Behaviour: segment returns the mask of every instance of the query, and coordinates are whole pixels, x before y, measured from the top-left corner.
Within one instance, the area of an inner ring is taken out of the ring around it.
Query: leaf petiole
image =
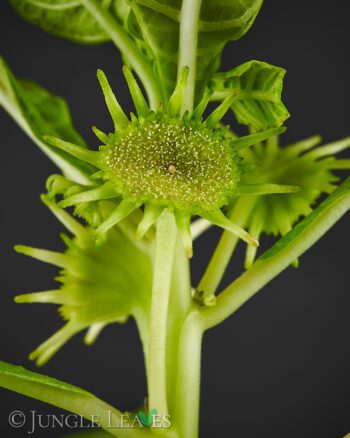
[[[139,50],[129,35],[125,31],[121,25],[117,22],[107,9],[103,8],[96,0],[80,0],[81,4],[88,10],[103,29],[110,37],[116,46],[127,58],[135,71],[142,81],[150,101],[150,105],[152,109],[157,109],[161,100],[161,92],[159,86],[152,70],[151,64],[147,60],[143,54]]]
[[[350,178],[349,178],[341,185],[318,207],[287,234],[276,243],[255,262],[253,266],[232,283],[219,295],[216,305],[210,308],[202,307],[202,315],[206,329],[208,329],[222,322],[231,315],[249,299],[305,252],[325,234],[350,208]]]

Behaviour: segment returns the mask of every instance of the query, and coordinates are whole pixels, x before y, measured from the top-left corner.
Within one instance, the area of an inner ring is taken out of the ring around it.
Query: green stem
[[[198,27],[202,0],[183,0],[180,18],[179,58],[178,63],[178,79],[180,78],[184,67],[189,67],[189,73],[183,103],[182,112],[188,111],[191,113],[193,109],[195,95],[196,77],[197,48],[198,42]]]
[[[186,255],[181,236],[178,234],[175,256],[169,305],[167,328],[167,389],[169,413],[172,414],[175,408],[175,404],[174,383],[176,379],[179,345],[179,339],[182,326],[190,310],[192,304],[189,260]]]
[[[200,399],[200,383],[201,361],[201,350],[203,330],[202,321],[197,310],[193,310],[188,316],[182,327],[180,336],[178,360],[178,367],[175,392],[176,401],[174,409],[173,423],[180,438],[196,438],[198,434]]]
[[[149,331],[150,325],[149,316],[150,312],[144,310],[141,306],[140,308],[134,308],[133,315],[135,319],[139,335],[142,345],[143,352],[144,358],[144,362],[147,379],[149,374]]]
[[[147,59],[139,50],[131,38],[118,23],[108,10],[104,8],[95,0],[80,0],[81,4],[87,9],[99,24],[104,31],[108,34],[116,46],[124,55],[128,60],[135,71],[141,80],[146,90],[150,103],[151,109],[158,109],[161,99],[161,92],[151,66]]]
[[[214,326],[222,322],[227,318],[270,281],[290,265],[293,261],[299,257],[313,245],[318,240],[350,209],[350,177],[330,196],[315,210],[292,230],[256,261],[253,266],[230,285],[219,295],[216,305],[211,308],[203,308],[201,312],[206,329]]]
[[[149,369],[148,377],[149,403],[150,409],[156,408],[159,414],[163,414],[168,413],[166,389],[166,348],[168,309],[174,254],[177,234],[177,230],[174,215],[167,210],[164,210],[157,222],[155,255],[151,309],[150,332]]]
[[[239,238],[226,230],[222,235],[222,236],[202,278],[197,289],[197,293],[199,293],[202,300],[213,295],[216,291],[222,279],[238,242]],[[245,226],[253,208],[256,202],[256,197],[252,196],[238,198],[229,217],[231,221],[243,227]]]

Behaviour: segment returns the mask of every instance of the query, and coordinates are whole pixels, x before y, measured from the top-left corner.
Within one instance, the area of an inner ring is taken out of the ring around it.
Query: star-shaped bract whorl
[[[16,246],[16,251],[46,263],[51,264],[60,268],[60,273],[56,279],[60,284],[58,288],[51,290],[20,295],[15,298],[17,303],[46,303],[59,305],[59,313],[65,321],[65,325],[30,354],[30,359],[35,360],[38,365],[43,365],[71,338],[79,332],[86,330],[85,343],[89,345],[95,341],[99,334],[108,324],[125,322],[129,316],[133,316],[138,324],[143,324],[150,303],[152,283],[152,266],[150,258],[147,252],[138,247],[124,232],[117,228],[111,230],[109,237],[102,249],[96,247],[93,232],[89,227],[85,227],[69,214],[45,197],[41,197],[44,203],[72,235],[72,237],[63,234],[62,238],[66,246],[63,252],[52,251],[20,245]]]
[[[263,234],[278,236],[287,234],[298,220],[309,215],[317,201],[322,194],[329,194],[336,189],[339,178],[333,171],[350,169],[350,159],[338,159],[335,154],[339,153],[350,147],[350,137],[324,145],[320,146],[321,136],[314,136],[285,147],[281,146],[277,137],[253,146],[248,150],[244,151],[245,158],[253,162],[259,162],[260,165],[249,174],[249,179],[261,184],[270,181],[276,184],[285,183],[298,186],[301,190],[286,197],[277,195],[271,197],[267,196],[256,197],[253,202],[253,206],[246,222],[247,229],[257,237]],[[256,254],[256,248],[248,247],[245,264],[246,268],[250,267],[254,261]]]
[[[110,87],[106,77],[102,71],[98,70],[98,78],[102,88],[107,106],[113,119],[115,131],[108,135],[93,127],[94,132],[102,143],[98,151],[92,151],[53,137],[45,137],[47,142],[96,167],[96,173],[93,177],[95,187],[65,198],[59,205],[63,207],[75,206],[112,198],[121,198],[119,204],[109,217],[99,225],[96,231],[97,236],[102,239],[106,232],[139,207],[144,206],[144,213],[136,233],[136,238],[141,239],[165,209],[173,210],[188,256],[192,257],[192,238],[190,232],[191,216],[198,215],[207,219],[212,223],[232,232],[250,245],[257,246],[259,242],[239,226],[231,222],[221,210],[234,196],[267,193],[288,193],[297,190],[296,186],[273,185],[269,184],[257,185],[242,185],[244,169],[240,151],[283,131],[283,128],[277,128],[235,139],[229,136],[227,128],[219,127],[219,122],[228,110],[236,96],[228,96],[204,121],[202,117],[212,93],[206,89],[202,99],[192,114],[180,114],[189,69],[185,69],[166,107],[155,112],[151,111],[134,77],[128,68],[124,67],[123,71],[136,108],[137,116],[131,113],[131,121],[125,114]]]

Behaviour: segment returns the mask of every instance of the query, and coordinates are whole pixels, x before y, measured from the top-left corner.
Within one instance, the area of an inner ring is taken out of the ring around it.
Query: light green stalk
[[[186,86],[186,90],[183,102],[182,112],[188,111],[192,113],[194,103],[196,83],[196,74],[197,54],[198,36],[199,20],[202,0],[183,0],[182,5],[180,21],[179,57],[178,64],[178,79],[179,79],[184,67],[189,67],[189,74]]]
[[[150,64],[137,47],[132,39],[118,23],[108,10],[102,7],[100,3],[95,0],[80,0],[81,4],[90,12],[101,27],[109,36],[119,50],[126,56],[132,67],[142,81],[150,101],[150,105],[153,110],[157,109],[160,103],[161,97],[161,91],[153,72]]]
[[[160,415],[168,412],[166,388],[166,342],[168,311],[172,272],[175,247],[177,235],[177,231],[174,214],[165,209],[157,221],[154,269],[152,293],[150,331],[149,369],[148,376],[149,403],[150,409],[156,408]]]
[[[216,305],[211,308],[202,308],[202,314],[206,329],[214,326],[223,321],[233,313],[249,299],[305,252],[325,234],[350,208],[350,177],[328,198],[315,210],[254,263],[252,267],[226,288],[219,296]]]
[[[180,335],[179,350],[177,368],[178,368],[176,381],[175,396],[176,403],[174,409],[173,422],[180,438],[194,438],[198,436],[199,413],[200,403],[200,385],[201,363],[201,355],[203,328],[202,323],[203,323],[197,310],[193,310],[188,316],[182,327]]]
[[[229,263],[233,253],[239,240],[237,236],[227,231],[224,231],[212,257],[200,282],[197,289],[198,298],[203,302],[211,296],[214,295],[221,281]],[[235,204],[229,217],[232,222],[242,227],[244,227],[256,202],[256,197],[254,196],[240,197]]]

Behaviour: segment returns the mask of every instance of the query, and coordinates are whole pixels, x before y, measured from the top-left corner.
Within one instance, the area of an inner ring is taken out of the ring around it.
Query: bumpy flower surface
[[[227,204],[229,199],[238,191],[242,170],[240,165],[241,159],[231,145],[231,141],[225,138],[225,130],[218,130],[214,131],[208,128],[195,126],[189,122],[177,119],[167,119],[160,114],[152,116],[147,120],[129,125],[121,135],[112,136],[103,150],[103,169],[107,179],[115,183],[117,187],[121,187],[124,196],[137,200],[141,200],[143,204],[150,202],[167,207],[172,206],[180,210],[194,213],[206,210],[211,211],[216,210]]]
[[[173,210],[188,256],[192,256],[192,240],[190,232],[191,217],[198,214],[212,223],[230,231],[251,245],[257,246],[258,242],[243,229],[229,220],[221,210],[235,196],[268,193],[283,193],[295,191],[296,187],[272,184],[243,186],[242,182],[245,166],[242,162],[241,151],[284,130],[277,128],[239,138],[228,135],[228,129],[219,126],[220,121],[230,107],[235,96],[228,96],[204,121],[202,116],[210,99],[210,90],[206,91],[202,99],[191,115],[180,113],[188,74],[185,69],[167,105],[155,112],[151,111],[131,71],[125,67],[124,72],[137,112],[137,117],[132,114],[130,120],[124,113],[111,89],[103,72],[99,71],[98,76],[116,130],[108,135],[94,128],[95,133],[102,143],[98,151],[92,151],[56,138],[46,137],[49,143],[96,167],[96,173],[90,186],[79,186],[68,181],[50,179],[49,190],[54,194],[63,195],[62,207],[75,206],[78,213],[86,212],[90,217],[94,209],[88,208],[93,202],[113,198],[120,203],[109,217],[97,226],[96,235],[100,240],[113,227],[140,206],[144,206],[144,215],[135,234],[140,239],[154,224],[164,208]]]
[[[16,303],[52,303],[60,305],[59,312],[66,322],[63,328],[52,336],[35,350],[30,356],[39,365],[44,365],[72,336],[85,329],[89,329],[84,341],[90,345],[106,325],[116,322],[125,322],[128,317],[132,315],[137,321],[144,319],[150,304],[150,299],[152,268],[149,255],[137,247],[127,235],[118,228],[112,229],[109,238],[102,250],[96,248],[94,237],[90,229],[83,226],[64,211],[44,198],[44,202],[68,229],[74,234],[73,238],[62,236],[67,248],[63,253],[22,246],[16,246],[17,251],[42,261],[55,265],[62,269],[57,280],[60,284],[59,289],[16,296]],[[110,206],[106,205],[107,211]]]
[[[285,147],[281,147],[278,138],[270,139],[266,142],[254,146],[243,152],[247,160],[260,164],[248,176],[258,183],[263,184],[268,181],[276,184],[285,183],[300,187],[300,191],[286,196],[279,195],[255,197],[252,201],[253,206],[247,224],[249,231],[258,237],[262,234],[285,235],[300,218],[309,214],[313,206],[322,194],[329,194],[338,186],[334,185],[339,179],[333,170],[350,170],[350,159],[337,159],[334,155],[350,147],[350,137],[323,146],[319,146],[321,139],[318,135]],[[254,259],[256,251],[252,248],[247,249],[246,267],[250,266]]]

